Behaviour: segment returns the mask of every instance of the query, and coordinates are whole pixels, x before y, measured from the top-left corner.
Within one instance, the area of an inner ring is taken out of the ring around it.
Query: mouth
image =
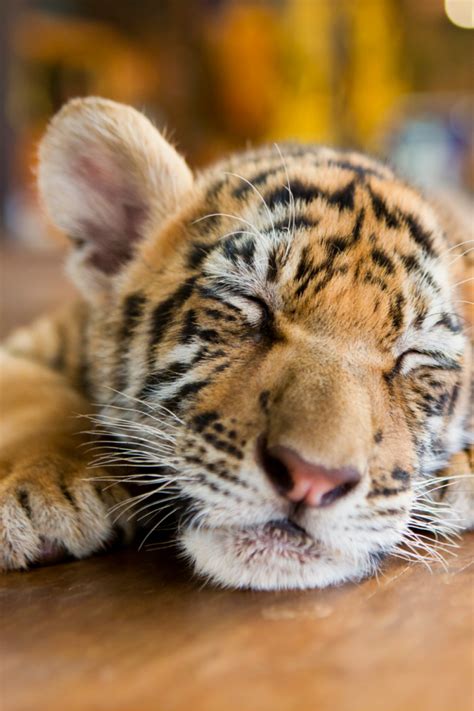
[[[241,529],[235,529],[233,537],[233,544],[236,552],[246,564],[257,559],[265,559],[275,556],[282,559],[293,559],[302,564],[309,560],[319,556],[320,552],[315,540],[301,527],[289,519],[269,521],[262,525],[248,527]]]
[[[214,528],[201,526],[184,530],[181,540],[183,551],[192,562],[197,573],[222,587],[259,590],[271,590],[319,588],[362,577],[368,569],[366,563],[340,551],[330,550],[293,521],[286,519],[272,521],[243,528],[231,527]]]

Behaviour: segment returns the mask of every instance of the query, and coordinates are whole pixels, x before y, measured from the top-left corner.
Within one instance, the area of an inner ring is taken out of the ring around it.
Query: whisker
[[[272,213],[269,207],[262,194],[255,186],[251,181],[244,177],[236,173],[230,172],[225,171],[224,174],[232,176],[237,178],[243,181],[251,187],[255,192],[261,200],[266,210],[268,216],[270,220],[272,227],[273,236],[276,241],[276,235],[274,222]]]
[[[294,237],[296,218],[295,201],[291,186],[287,165],[279,146],[275,141],[274,145],[278,152],[284,169],[287,182],[287,188],[290,199],[290,208],[288,220],[287,230],[289,237]],[[292,242],[289,238],[283,261],[287,261]],[[289,228],[291,223],[291,229]]]
[[[442,252],[443,255],[447,254],[456,249],[467,244],[471,244],[474,243],[474,239],[467,239],[469,240],[462,241],[454,245],[447,249]]]
[[[450,289],[452,290],[467,283],[474,281],[474,277],[469,277],[467,278],[462,280],[451,286]]]
[[[123,391],[121,391],[109,386],[105,386],[110,390],[118,395],[129,399],[139,403],[140,404],[153,411],[157,409],[165,412],[178,422],[181,425],[185,425],[184,421],[179,418],[176,414],[161,404],[156,402],[152,404],[148,403],[144,400]]]
[[[452,260],[448,263],[448,266],[451,266],[457,261],[471,252],[474,251],[474,247],[471,247],[469,248],[460,254],[458,255]]]
[[[150,536],[151,536],[154,531],[156,531],[159,526],[172,515],[178,511],[179,511],[180,507],[178,506],[169,512],[154,525],[146,535],[140,544],[138,550],[141,550]]]
[[[215,217],[225,217],[237,220],[244,223],[251,228],[253,234],[258,237],[260,235],[254,226],[247,220],[241,217],[227,213],[211,213],[193,221],[191,224],[195,224],[203,220],[208,219]]]

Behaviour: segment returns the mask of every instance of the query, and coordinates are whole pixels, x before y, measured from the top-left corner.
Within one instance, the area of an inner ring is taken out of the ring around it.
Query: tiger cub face
[[[129,462],[130,479],[150,484],[158,494],[153,523],[177,517],[177,537],[198,572],[223,585],[264,589],[318,587],[368,575],[386,553],[395,552],[415,525],[440,532],[451,527],[440,508],[426,498],[423,482],[463,446],[467,401],[468,356],[445,236],[430,206],[387,167],[362,155],[313,146],[281,145],[236,155],[193,178],[185,163],[143,116],[128,108],[98,98],[71,102],[51,123],[40,152],[40,191],[51,217],[76,243],[70,267],[91,308],[86,342],[90,399],[102,404],[100,423],[122,444],[107,462]]]

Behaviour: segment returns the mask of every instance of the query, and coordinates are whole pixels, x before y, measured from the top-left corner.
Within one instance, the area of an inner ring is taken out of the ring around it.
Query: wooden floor
[[[94,558],[0,577],[0,709],[13,711],[474,711],[474,535],[466,535],[448,570],[390,563],[380,577],[355,585],[298,593],[260,593],[224,591],[202,586],[170,553],[119,551]],[[49,301],[60,288],[51,264],[9,255],[8,289],[4,289],[4,308],[8,323],[22,321]],[[39,290],[37,280],[47,274],[53,278]],[[27,263],[29,279],[21,278]]]
[[[281,593],[235,592],[204,588],[168,556],[124,551],[88,560],[4,576],[2,584],[2,668],[3,711],[473,711],[473,573],[474,537],[468,536],[448,572],[394,564],[377,580],[320,591]]]

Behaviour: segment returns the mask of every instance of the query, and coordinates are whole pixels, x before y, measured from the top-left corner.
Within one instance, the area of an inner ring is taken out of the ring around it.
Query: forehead
[[[390,168],[360,154],[340,152],[320,147],[285,146],[235,156],[200,176],[198,206],[193,213],[191,234],[196,256],[204,274],[220,292],[245,292],[265,299],[279,309],[289,308],[293,315],[308,313],[308,306],[318,306],[319,318],[325,308],[345,317],[349,306],[352,324],[354,312],[368,313],[370,306],[385,316],[390,312],[394,327],[399,324],[408,303],[416,303],[419,312],[442,290],[446,277],[441,267],[439,255],[445,248],[443,235],[430,208],[416,192],[397,179]]]

